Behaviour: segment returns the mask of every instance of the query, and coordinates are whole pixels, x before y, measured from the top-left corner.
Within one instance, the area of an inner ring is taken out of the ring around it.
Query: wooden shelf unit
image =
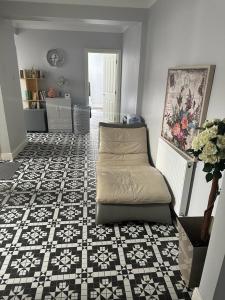
[[[20,78],[21,87],[23,103],[23,107],[26,108],[32,109],[36,108],[37,109],[42,107],[41,103],[46,101],[40,98],[40,80],[42,80],[42,78],[35,78],[37,77],[28,78],[24,77],[26,78]]]

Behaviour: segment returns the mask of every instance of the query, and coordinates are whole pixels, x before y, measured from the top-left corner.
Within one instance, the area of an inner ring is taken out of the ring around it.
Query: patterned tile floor
[[[93,127],[91,134],[81,135],[58,133],[41,133],[28,134],[28,144],[16,160],[21,162],[20,168],[10,181],[0,181],[0,197],[1,201],[0,220],[0,299],[28,300],[37,299],[68,299],[72,300],[81,299],[166,299],[190,299],[191,292],[187,290],[181,278],[177,263],[178,247],[178,241],[176,229],[172,226],[144,223],[128,223],[105,226],[95,226],[95,163],[97,151],[97,131],[96,126],[98,118],[93,115],[92,123]]]

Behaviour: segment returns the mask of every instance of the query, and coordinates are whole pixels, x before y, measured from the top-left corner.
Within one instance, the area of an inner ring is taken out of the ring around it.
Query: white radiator
[[[173,193],[174,199],[174,210],[178,216],[182,216],[186,215],[187,211],[187,207],[190,188],[192,175],[193,171],[194,161],[190,158],[184,154],[182,154],[161,138],[159,138],[157,157],[156,163],[156,167],[165,177]]]

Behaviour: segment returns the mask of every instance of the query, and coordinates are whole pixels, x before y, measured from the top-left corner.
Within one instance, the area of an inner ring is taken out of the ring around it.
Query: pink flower
[[[184,115],[181,121],[182,129],[186,129],[188,126],[188,120],[186,116]]]
[[[179,123],[176,123],[172,129],[172,132],[174,136],[178,136],[179,135],[181,130],[180,125]]]
[[[181,130],[177,137],[179,141],[180,140],[183,140],[184,139],[184,135],[182,130]]]

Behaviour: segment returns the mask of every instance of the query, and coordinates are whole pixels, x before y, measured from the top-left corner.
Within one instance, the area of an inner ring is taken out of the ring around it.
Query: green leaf
[[[208,173],[207,175],[206,173],[206,181],[208,182],[212,180],[213,178],[213,174],[212,173]]]
[[[218,125],[218,134],[220,135],[224,135],[225,133],[225,123],[224,122],[220,122]]]
[[[217,137],[213,138],[209,140],[216,145],[217,145]]]
[[[222,177],[222,173],[220,171],[216,170],[215,170],[213,174],[213,175],[219,179]]]
[[[205,172],[210,173],[212,171],[213,167],[213,165],[208,163],[205,163],[203,170]]]
[[[223,171],[225,168],[225,160],[221,160],[219,163],[220,170]]]

